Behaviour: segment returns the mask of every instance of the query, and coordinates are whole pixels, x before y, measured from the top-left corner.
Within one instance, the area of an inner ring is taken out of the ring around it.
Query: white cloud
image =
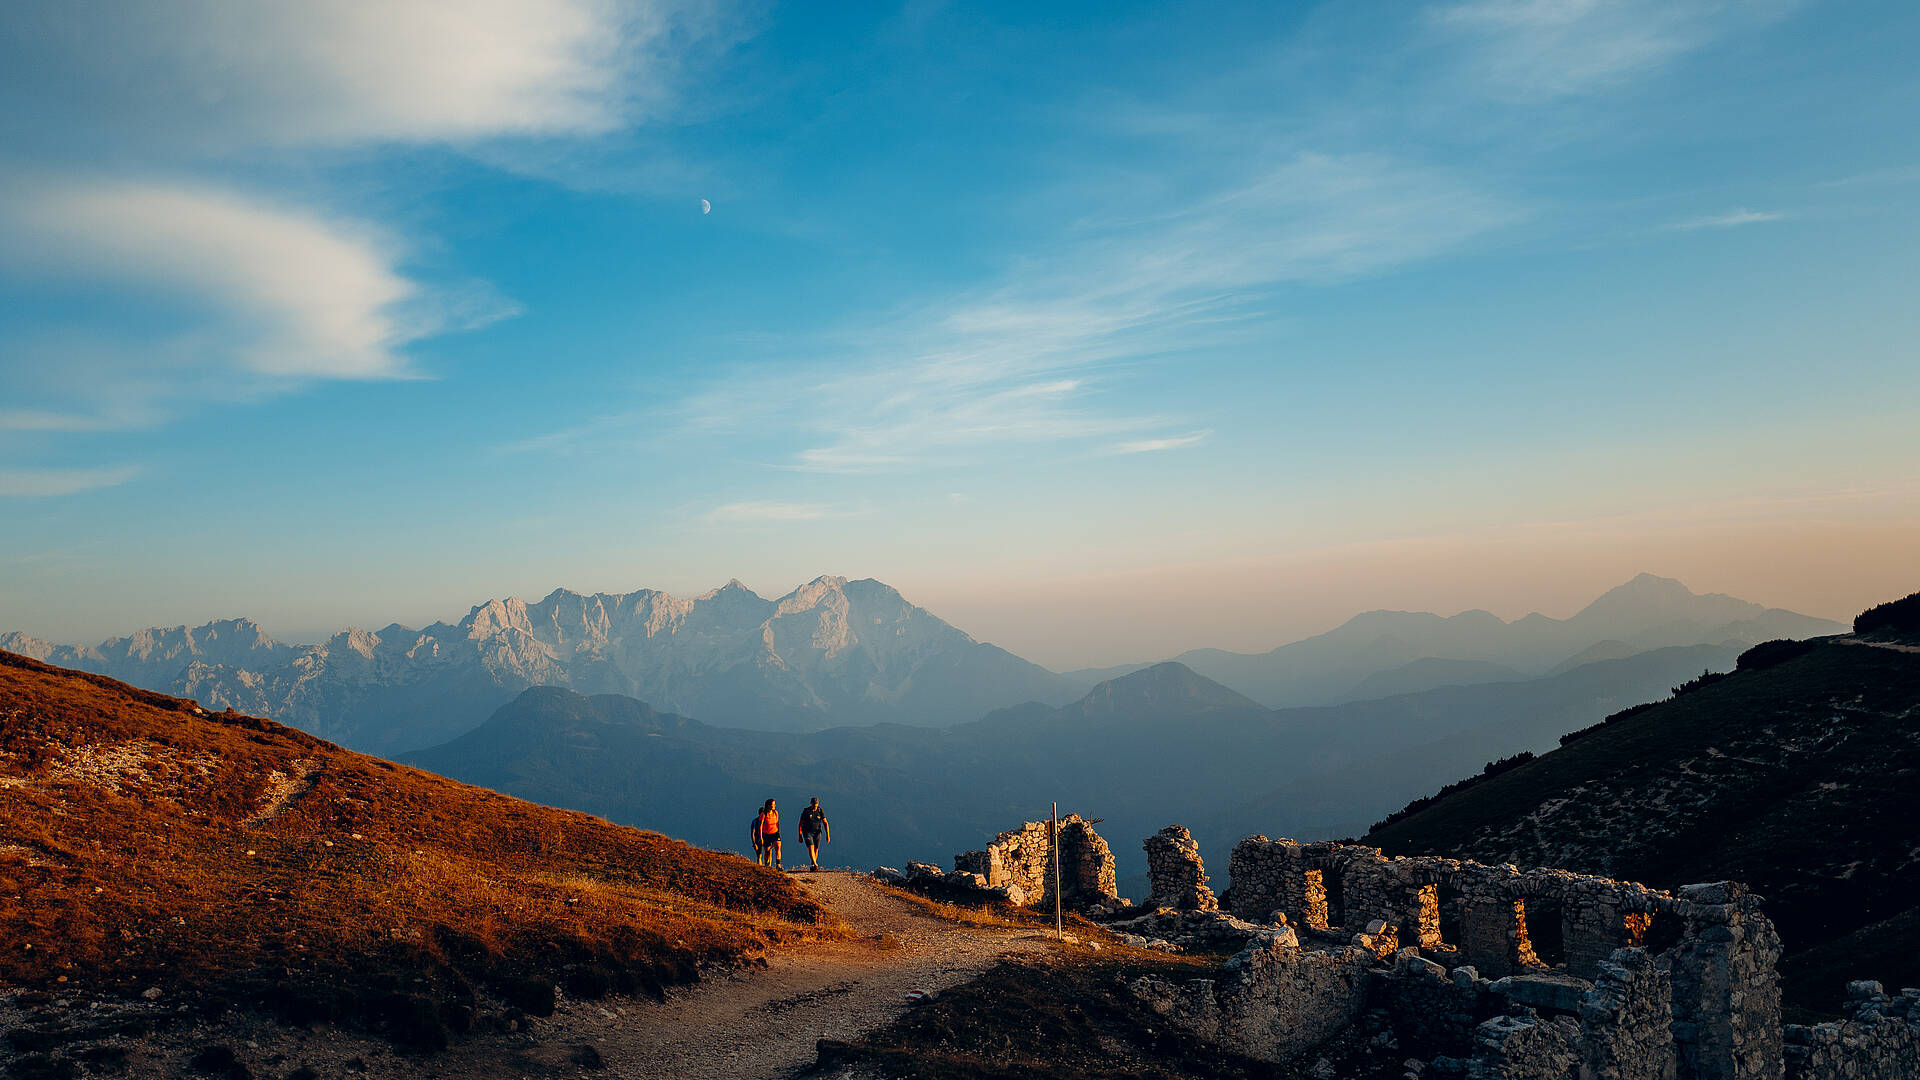
[[[53,184],[14,195],[6,212],[7,263],[27,272],[70,274],[170,296],[193,310],[211,311],[225,352],[240,366],[272,377],[392,378],[407,373],[399,346],[445,328],[448,318],[419,287],[395,269],[396,256],[368,228],[218,190],[131,182]]]
[[[44,112],[148,145],[164,140],[202,148],[395,141],[467,140],[506,135],[576,135],[602,132],[661,107],[674,66],[667,47],[674,34],[709,19],[708,4],[598,0],[333,0],[323,3],[262,4],[214,0],[175,0],[115,9],[110,19],[84,6],[49,4],[23,18],[17,46],[0,52],[13,68],[30,76]]]
[[[1782,220],[1789,216],[1782,212],[1756,211],[1745,208],[1737,208],[1725,214],[1706,216],[1672,224],[1667,228],[1679,230],[1692,230],[1706,228],[1727,228]]]
[[[824,504],[765,501],[750,501],[726,504],[716,508],[706,515],[706,521],[715,524],[745,524],[769,522],[788,522],[820,519],[832,515],[832,508]]]
[[[1184,435],[1122,442],[1111,447],[1109,452],[1116,454],[1130,454],[1165,451],[1186,448],[1199,444],[1211,435],[1211,430],[1201,430]]]
[[[108,7],[30,0],[9,10],[0,38],[0,136],[14,180],[0,191],[0,268],[36,282],[70,281],[111,318],[63,322],[46,307],[15,323],[0,347],[0,375],[10,388],[0,431],[57,434],[156,425],[195,402],[254,400],[316,378],[391,378],[411,375],[406,346],[437,333],[485,324],[514,310],[483,283],[432,282],[404,266],[400,233],[326,210],[329,154],[384,144],[450,143],[477,157],[497,156],[506,143],[549,146],[615,131],[673,111],[687,58],[726,29],[720,0],[344,0],[291,4],[182,0]]]
[[[136,477],[142,471],[137,465],[105,468],[0,468],[0,497],[44,497],[65,495],[121,485]]]

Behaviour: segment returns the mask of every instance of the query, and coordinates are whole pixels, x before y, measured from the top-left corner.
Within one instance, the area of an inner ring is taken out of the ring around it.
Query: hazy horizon
[[[1347,581],[1348,591],[1327,592],[1325,579],[1306,586],[1291,576],[1275,580],[1270,566],[1264,591],[1239,578],[1230,599],[1242,601],[1289,591],[1304,602],[1282,618],[1266,621],[1222,617],[1206,603],[1223,597],[1185,592],[1192,610],[1158,634],[1140,609],[1140,599],[1181,589],[1176,575],[1131,575],[1063,584],[1108,587],[1079,594],[1077,601],[1048,608],[1043,601],[1060,595],[1060,584],[1024,598],[1027,606],[984,606],[978,592],[943,605],[930,602],[903,588],[907,599],[976,637],[1059,672],[1165,659],[1198,647],[1257,653],[1332,629],[1363,612],[1381,610],[1420,611],[1449,616],[1470,610],[1487,610],[1508,623],[1536,612],[1559,620],[1572,616],[1602,594],[1631,580],[1646,571],[1630,573],[1583,591],[1560,584],[1506,592],[1553,598],[1561,603],[1503,605],[1397,602],[1392,600],[1341,608],[1344,597],[1378,595],[1395,583],[1372,582],[1363,588]],[[558,588],[581,593],[627,593],[661,586],[641,584],[627,587],[575,588],[565,585],[479,597],[450,610],[413,618],[354,619],[314,629],[288,629],[244,610],[186,620],[161,620],[78,637],[41,634],[25,627],[0,626],[0,632],[19,629],[57,644],[91,645],[149,627],[197,626],[225,618],[251,618],[283,644],[314,644],[350,627],[377,630],[396,623],[416,629],[438,622],[456,623],[476,605],[511,596],[533,603]],[[1137,653],[1076,651],[1074,641],[1061,639],[1078,628],[1103,626],[1111,636],[1116,627],[1135,631],[1139,642],[1166,641],[1163,647],[1141,644]],[[1759,599],[1735,590],[1697,588],[1681,579],[1696,594],[1717,593],[1845,623],[1861,608],[1893,597],[1889,594],[1848,609],[1828,611]],[[1472,587],[1464,582],[1411,579],[1399,583],[1427,596],[1450,597]],[[778,587],[739,582],[763,598],[777,599],[807,582]],[[661,590],[685,599],[711,591],[726,582],[704,588]],[[1001,635],[983,632],[982,626],[1005,626]],[[872,575],[838,574],[855,579]]]
[[[1377,10],[1340,4],[791,7],[674,0],[564,3],[238,8],[188,3],[102,19],[63,4],[31,3],[0,35],[0,628],[71,642],[243,614],[292,641],[344,626],[453,620],[487,597],[652,587],[694,594],[736,577],[771,596],[824,572],[878,578],[969,633],[1056,669],[1150,660],[1199,646],[1261,651],[1379,607],[1562,616],[1639,572],[1835,620],[1912,590],[1920,535],[1920,132],[1919,8],[1901,3],[1447,0]]]

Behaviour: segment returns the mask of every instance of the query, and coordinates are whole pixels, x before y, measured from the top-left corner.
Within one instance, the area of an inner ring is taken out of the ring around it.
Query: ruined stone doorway
[[[1684,932],[1684,922],[1679,917],[1668,912],[1636,912],[1625,915],[1625,925],[1627,945],[1644,948],[1655,956],[1672,949],[1678,943]]]
[[[1521,951],[1521,964],[1551,968],[1566,965],[1567,959],[1564,907],[1561,901],[1553,899],[1529,899],[1517,904],[1522,924]]]

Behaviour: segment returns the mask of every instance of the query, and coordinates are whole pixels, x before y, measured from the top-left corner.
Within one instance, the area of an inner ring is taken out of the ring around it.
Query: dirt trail
[[[529,1068],[564,1066],[577,1046],[591,1046],[604,1058],[606,1076],[698,1080],[753,1080],[789,1077],[815,1060],[815,1043],[822,1038],[846,1040],[881,1026],[906,1010],[909,989],[941,990],[961,982],[1007,955],[1049,949],[1051,937],[1036,930],[965,926],[927,915],[914,905],[882,891],[864,874],[824,872],[794,876],[865,939],[784,950],[768,957],[768,967],[712,976],[697,985],[671,992],[665,1002],[572,1002],[552,1019],[540,1021],[534,1035],[538,1045],[502,1061],[497,1045],[480,1057],[457,1047],[437,1063],[443,1075],[498,1077],[529,1075]]]
[[[1920,654],[1920,646],[1883,642],[1864,641],[1856,639],[1840,638],[1838,644],[1870,647],[1899,652]]]

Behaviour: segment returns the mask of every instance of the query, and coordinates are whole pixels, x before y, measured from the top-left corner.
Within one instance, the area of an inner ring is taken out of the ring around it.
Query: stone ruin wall
[[[1383,1024],[1423,1080],[1920,1080],[1920,988],[1888,996],[1876,982],[1850,984],[1850,1019],[1811,1027],[1781,1024],[1776,968],[1782,944],[1756,898],[1734,881],[1687,886],[1671,891],[1559,870],[1496,866],[1436,857],[1386,857],[1372,847],[1250,837],[1231,853],[1232,889],[1215,898],[1197,847],[1184,827],[1170,826],[1144,841],[1151,885],[1147,921],[1235,935],[1247,945],[1211,978],[1178,982],[1143,976],[1130,990],[1172,1022],[1260,1061],[1286,1062],[1359,1024]],[[1031,822],[955,859],[956,868],[1026,904],[1039,902],[1052,892],[1049,823]],[[1089,823],[1074,814],[1060,822],[1067,897],[1081,907],[1116,907],[1112,853]]]
[[[1053,856],[1051,821],[1035,821],[1000,834],[986,848],[960,853],[954,857],[955,872],[979,874],[988,888],[1005,889],[1011,903],[1034,904],[1053,897]],[[1060,819],[1060,856],[1064,871],[1062,902],[1077,907],[1109,905],[1118,898],[1114,858],[1105,840],[1077,813]]]
[[[1334,843],[1303,844],[1254,836],[1235,846],[1228,909],[1244,918],[1267,918],[1277,910],[1310,930],[1347,932],[1377,920],[1398,932],[1399,941],[1450,967],[1469,967],[1476,977],[1505,978],[1562,967],[1567,976],[1591,982],[1621,949],[1642,949],[1657,955],[1670,974],[1672,1029],[1679,1076],[1687,1080],[1745,1080],[1783,1076],[1784,1056],[1776,970],[1781,944],[1757,899],[1736,883],[1688,886],[1673,894],[1640,885],[1557,870],[1494,866],[1437,857],[1386,858],[1375,848]]]

